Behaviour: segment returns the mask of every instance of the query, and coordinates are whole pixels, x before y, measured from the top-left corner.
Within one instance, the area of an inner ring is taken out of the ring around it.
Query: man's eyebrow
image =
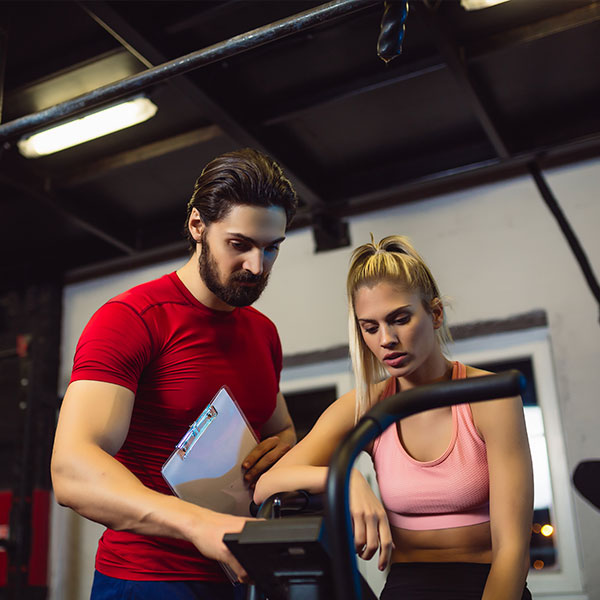
[[[229,235],[240,239],[249,243],[257,247],[261,246],[257,241],[250,237],[243,234],[234,232],[230,232]],[[268,242],[265,246],[269,246],[274,244],[278,244],[282,242],[286,239],[284,235],[281,237],[276,239]]]

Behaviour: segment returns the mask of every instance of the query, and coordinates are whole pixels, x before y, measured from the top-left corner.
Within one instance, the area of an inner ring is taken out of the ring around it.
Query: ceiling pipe
[[[243,123],[224,106],[199,87],[197,83],[184,74],[168,81],[171,86],[190,100],[194,105],[198,106],[208,119],[218,126],[240,146],[252,147],[269,155],[275,159],[292,182],[303,204],[311,208],[322,208],[324,201],[316,191],[283,160],[278,149],[265,142],[259,132],[249,127],[247,123]],[[146,60],[149,68],[167,61],[166,57],[155,44],[143,35],[104,0],[80,0],[79,4],[96,23],[112,36],[127,49]],[[224,1],[219,6],[220,11],[226,5],[231,6],[230,2]],[[208,12],[217,11],[216,6]],[[206,15],[208,11],[202,11],[202,15]],[[231,0],[237,2],[242,0]]]
[[[8,45],[7,40],[8,34],[4,29],[0,28],[0,124],[2,121],[3,107],[4,95],[5,79],[7,56],[7,49]]]
[[[482,96],[482,92],[475,84],[469,74],[467,62],[460,57],[453,40],[451,40],[438,16],[419,2],[415,2],[415,6],[419,15],[432,32],[441,54],[469,102],[474,113],[501,161],[509,161],[514,158],[506,139],[492,117],[488,107]],[[539,192],[556,221],[566,239],[596,301],[600,304],[600,287],[584,250],[569,222],[560,207],[537,162],[535,155],[533,160],[527,162],[527,171],[531,176]]]
[[[130,94],[174,76],[180,75],[201,67],[296,33],[376,4],[376,0],[337,0],[261,27],[162,64],[41,111],[14,120],[0,126],[0,142],[32,130],[41,128],[55,122],[75,115],[85,110]]]
[[[580,242],[561,208],[536,161],[532,161],[528,163],[527,168],[536,185],[537,189],[551,212],[555,218],[558,225],[566,239],[579,265],[583,275],[590,290],[600,308],[600,286],[587,256]]]

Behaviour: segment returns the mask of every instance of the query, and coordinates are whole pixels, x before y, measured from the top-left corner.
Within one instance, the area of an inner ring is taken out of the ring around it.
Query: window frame
[[[329,386],[335,386],[338,398],[355,388],[351,359],[345,358],[305,364],[301,366],[285,367],[281,373],[280,389],[284,396],[288,393],[318,389]],[[378,570],[378,553],[368,561],[357,559],[357,565],[359,570],[377,596],[381,593],[388,573]],[[376,478],[371,459],[365,452],[361,452],[353,466],[361,471],[377,495],[379,495]]]
[[[469,364],[528,358],[532,361],[538,403],[542,413],[546,440],[553,440],[547,446],[553,502],[552,515],[556,533],[556,545],[559,563],[558,568],[542,572],[530,571],[528,577],[528,585],[537,600],[589,600],[583,589],[583,575],[581,565],[581,554],[577,537],[573,493],[569,468],[567,462],[549,333],[548,327],[535,327],[516,331],[484,334],[460,339],[449,346],[450,358]],[[335,385],[339,397],[354,388],[354,381],[350,359],[337,359],[284,368],[281,375],[281,390],[285,396],[286,391],[304,391]],[[359,567],[374,588],[382,584],[381,573],[372,572],[369,564],[362,565],[359,560]]]
[[[583,594],[581,555],[577,538],[573,494],[561,422],[560,406],[557,392],[549,332],[545,326],[525,330],[477,336],[456,341],[449,348],[452,359],[468,364],[517,359],[530,359],[532,363],[538,403],[542,413],[546,440],[551,440],[547,447],[553,501],[552,514],[555,527],[558,568],[540,572],[529,570],[528,586],[536,598],[550,597],[554,600],[587,600],[587,595]]]
[[[307,364],[300,366],[284,367],[281,372],[280,389],[283,394],[296,392],[335,386],[338,397],[354,389],[354,381],[350,359],[337,359],[326,361]]]

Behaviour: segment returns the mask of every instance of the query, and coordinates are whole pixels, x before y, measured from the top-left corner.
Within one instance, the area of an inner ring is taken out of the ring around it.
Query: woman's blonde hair
[[[360,246],[354,250],[351,258],[347,282],[347,294],[349,306],[349,344],[356,382],[356,422],[371,407],[376,399],[371,397],[373,385],[385,377],[386,371],[366,345],[356,318],[354,303],[356,292],[363,287],[371,287],[381,282],[387,282],[412,292],[419,292],[426,311],[431,311],[432,302],[437,299],[442,301],[437,284],[425,262],[406,237],[397,235],[385,237],[379,243],[375,243],[371,234],[371,242]],[[444,315],[443,325],[435,331],[442,351],[452,339]]]

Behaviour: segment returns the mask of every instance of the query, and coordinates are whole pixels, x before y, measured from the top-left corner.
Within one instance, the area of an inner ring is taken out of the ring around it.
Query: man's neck
[[[185,265],[176,271],[177,275],[188,290],[197,300],[210,309],[227,312],[232,312],[235,308],[227,304],[220,299],[212,292],[208,288],[200,276],[199,270],[197,253],[194,253]]]

